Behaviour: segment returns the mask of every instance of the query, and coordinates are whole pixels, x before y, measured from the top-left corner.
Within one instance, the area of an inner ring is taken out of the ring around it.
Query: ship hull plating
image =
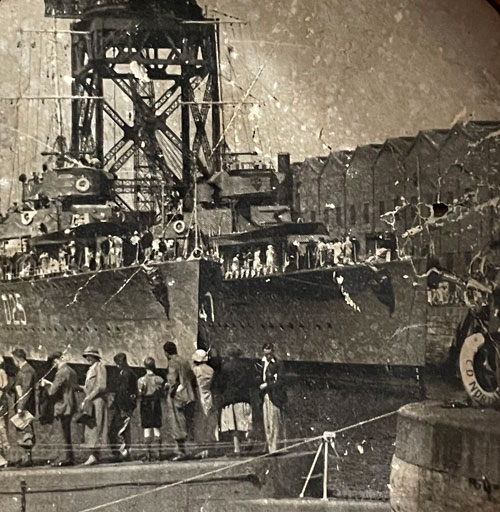
[[[237,347],[248,358],[258,357],[263,342],[274,342],[282,359],[293,361],[363,365],[425,366],[426,360],[426,324],[427,308],[425,284],[415,278],[410,262],[393,262],[376,268],[367,265],[347,266],[334,269],[329,268],[244,279],[223,281],[202,271],[201,307],[205,320],[200,323],[200,331],[209,344],[223,352]]]
[[[22,346],[27,350],[29,359],[45,360],[51,351],[67,349],[66,356],[70,362],[82,363],[82,350],[89,344],[98,346],[106,363],[112,363],[113,355],[120,350],[128,353],[131,365],[140,366],[145,356],[150,355],[164,362],[162,346],[167,339],[179,341],[181,353],[189,354],[196,349],[198,305],[199,262],[194,261],[165,263],[149,269],[134,267],[28,281],[5,282],[0,284],[0,297],[2,301],[0,340],[5,354],[9,354],[13,347]]]
[[[293,362],[421,367],[427,364],[439,365],[445,362],[448,347],[434,348],[426,346],[429,339],[427,325],[429,310],[424,283],[415,278],[410,263],[394,262],[375,268],[365,265],[321,269],[247,279],[224,280],[218,265],[203,261],[179,261],[150,266],[108,270],[92,273],[1,283],[0,342],[6,355],[16,346],[26,347],[30,360],[45,360],[51,351],[66,349],[68,361],[80,363],[82,350],[89,344],[98,345],[107,364],[118,351],[126,351],[133,366],[140,366],[147,355],[155,357],[161,367],[165,362],[161,347],[166,340],[177,341],[181,355],[189,357],[199,344],[212,347],[219,355],[225,355],[230,349],[239,348],[244,358],[258,358],[263,342],[274,342],[281,359]],[[433,337],[433,344],[439,343],[439,338]],[[439,354],[430,360],[428,354]]]

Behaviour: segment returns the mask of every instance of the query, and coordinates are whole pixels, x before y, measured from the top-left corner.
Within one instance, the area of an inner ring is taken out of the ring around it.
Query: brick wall
[[[496,133],[500,127],[500,121],[478,121],[465,124],[458,123],[449,130],[423,130],[415,137],[388,138],[382,145],[361,146],[352,151],[333,152],[326,157],[309,158],[293,166],[295,177],[299,184],[300,214],[305,220],[313,219],[326,223],[333,238],[349,232],[356,236],[362,245],[362,252],[367,250],[365,241],[374,234],[392,230],[391,226],[380,218],[381,214],[393,211],[398,206],[407,205],[397,214],[395,226],[398,234],[417,224],[430,215],[433,204],[440,202],[449,206],[463,204],[469,209],[498,195],[500,186],[500,134]],[[409,240],[400,240],[400,246],[407,255],[435,256],[443,268],[461,273],[466,272],[471,256],[487,244],[495,235],[495,210],[490,207],[463,217],[439,229],[434,228]]]

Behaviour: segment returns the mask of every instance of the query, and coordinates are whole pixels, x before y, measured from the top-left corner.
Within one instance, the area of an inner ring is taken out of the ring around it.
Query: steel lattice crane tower
[[[120,170],[130,158],[135,162],[135,180],[121,180],[122,192],[133,192],[151,202],[160,181],[169,190],[176,190],[183,196],[191,189],[190,185],[199,173],[209,177],[221,169],[221,130],[220,91],[218,67],[218,26],[216,20],[206,19],[194,0],[45,0],[46,16],[75,19],[71,25],[71,40],[72,94],[80,98],[72,100],[72,132],[70,153],[76,157],[85,154],[95,156],[102,162],[105,169],[119,176]],[[123,112],[105,93],[107,81],[112,83],[132,106],[133,116]],[[105,134],[106,117],[114,124],[121,136],[111,145]]]

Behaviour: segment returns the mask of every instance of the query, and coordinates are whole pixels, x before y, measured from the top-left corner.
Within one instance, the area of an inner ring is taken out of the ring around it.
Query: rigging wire
[[[39,40],[38,51],[39,55],[38,64],[38,80],[36,93],[37,97],[41,95],[42,69],[42,64],[43,54],[42,50],[43,44],[43,36],[41,32],[39,35]],[[37,105],[35,116],[35,137],[37,137],[40,132],[40,105]],[[33,146],[33,162],[35,166],[38,155],[36,142]]]
[[[61,136],[63,135],[63,120],[62,105],[60,97],[60,90],[59,73],[57,43],[57,19],[54,15],[53,22],[54,20],[54,60],[53,62],[55,78],[55,89],[56,95],[59,99],[56,99],[57,119],[58,127],[58,135]]]
[[[31,132],[33,128],[30,118],[32,102],[28,100],[22,109],[25,118],[26,124],[23,123],[23,126],[27,126],[27,135],[29,136],[28,140],[23,140],[22,148],[20,150],[20,160],[22,152],[22,162],[18,168],[18,172],[22,169],[24,171],[31,166],[30,150],[31,146]],[[26,89],[27,94],[30,95],[31,91],[31,84],[32,76],[31,72],[32,60],[32,46],[33,42],[30,40],[26,41],[28,56],[28,67],[27,65],[28,79]]]
[[[260,67],[251,83],[243,96],[236,106],[231,117],[219,139],[212,149],[209,157],[212,157],[217,149],[223,141],[230,127],[235,119],[238,115],[244,103],[247,99],[253,88],[259,79],[267,64],[269,60],[272,56],[275,50],[275,46],[269,53],[269,54]]]
[[[13,147],[12,166],[9,187],[8,199],[7,203],[9,207],[11,204],[14,186],[16,180],[15,179],[16,172],[19,164],[19,157],[18,152],[20,139],[19,122],[20,115],[19,110],[20,105],[18,100],[16,101],[15,108],[15,128],[16,134],[14,140]],[[18,62],[22,64],[23,60],[23,34],[20,32],[20,39],[18,43],[18,49],[19,53]],[[21,85],[22,75],[20,67],[18,77],[17,92],[18,96],[21,96]]]
[[[248,122],[249,124],[248,116],[248,112],[245,119],[242,115],[241,124],[243,127],[244,134],[246,139],[247,147],[250,148],[252,147],[251,140],[249,134],[249,129]],[[232,71],[232,78],[234,82],[236,74],[235,72],[230,53],[228,51],[228,59],[230,67]],[[231,25],[232,33],[235,38],[235,27]],[[238,25],[238,29],[241,33],[241,25]]]
[[[272,148],[274,143],[270,134],[274,131],[261,126],[261,124],[256,121],[255,126],[256,132],[258,132],[259,139],[261,146],[261,159],[264,155],[264,147],[266,146],[268,150],[269,157],[272,153]],[[250,36],[250,40],[256,40],[257,36],[255,32],[253,24],[249,25]],[[251,70],[242,59],[241,64],[250,74]],[[259,81],[259,88],[264,89],[264,85],[262,81]],[[246,41],[243,37],[243,31],[241,31],[240,36],[240,40]],[[247,49],[252,45],[244,42],[244,46],[245,44]],[[277,117],[273,115],[269,115],[269,119],[273,119]],[[262,112],[259,112],[259,115],[262,115]],[[268,104],[266,98],[266,105]],[[248,51],[244,52],[248,54]],[[279,147],[278,145],[273,147]]]

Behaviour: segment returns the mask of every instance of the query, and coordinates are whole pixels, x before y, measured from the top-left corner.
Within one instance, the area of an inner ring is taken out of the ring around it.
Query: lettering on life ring
[[[82,176],[76,181],[75,186],[78,191],[83,193],[89,191],[91,184],[90,182],[86,177]]]
[[[186,227],[185,222],[181,220],[178,220],[174,222],[173,227],[174,231],[178,234],[182,234],[185,231]]]
[[[460,370],[462,381],[467,392],[473,401],[482,406],[490,405],[498,401],[500,397],[498,388],[493,391],[486,390],[480,383],[477,377],[474,363],[476,355],[485,342],[483,334],[477,333],[470,336],[465,339],[460,353],[459,362]]]

